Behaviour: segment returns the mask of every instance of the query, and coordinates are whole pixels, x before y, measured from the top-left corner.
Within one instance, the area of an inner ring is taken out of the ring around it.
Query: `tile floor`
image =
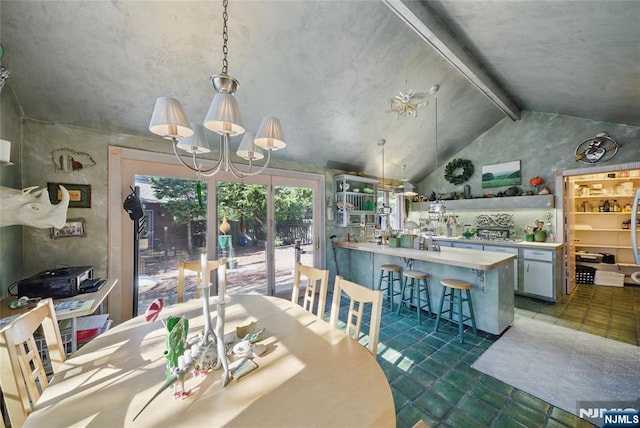
[[[421,418],[432,427],[585,427],[592,425],[565,411],[469,367],[498,337],[480,331],[476,337],[465,331],[465,344],[460,344],[456,338],[457,328],[445,321],[439,332],[433,333],[434,320],[427,317],[420,326],[416,325],[415,312],[405,312],[399,316],[391,312],[385,302],[381,327],[378,360],[390,383],[395,401],[398,427],[411,427]],[[640,346],[640,287],[628,286],[623,288],[581,285],[569,296],[563,296],[556,304],[516,296],[516,317],[529,317]]]

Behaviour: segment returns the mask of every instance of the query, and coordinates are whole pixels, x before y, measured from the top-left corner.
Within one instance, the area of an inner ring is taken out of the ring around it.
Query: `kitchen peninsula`
[[[514,295],[513,284],[515,275],[513,261],[517,257],[512,254],[444,247],[439,251],[430,251],[405,248],[394,248],[374,243],[343,242],[335,244],[339,249],[339,272],[346,278],[371,288],[377,286],[380,273],[379,266],[386,263],[399,264],[406,268],[408,262],[413,268],[429,273],[429,288],[432,307],[435,311],[443,290],[439,281],[447,277],[469,281],[474,287],[471,293],[477,325],[479,329],[492,334],[500,334],[512,323],[514,316]]]

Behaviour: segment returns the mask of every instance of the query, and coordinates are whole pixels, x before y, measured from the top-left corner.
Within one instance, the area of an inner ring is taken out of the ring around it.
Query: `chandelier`
[[[228,66],[227,53],[228,30],[227,26],[228,16],[227,12],[228,0],[223,0],[223,64],[221,73],[212,75],[210,79],[216,93],[202,125],[189,122],[180,102],[171,97],[159,97],[156,102],[149,126],[150,132],[172,141],[174,154],[183,166],[200,175],[210,177],[222,170],[229,172],[237,178],[242,178],[262,173],[271,159],[271,152],[286,147],[280,121],[274,117],[265,117],[262,121],[257,133],[245,132],[237,102],[233,94],[237,91],[240,82],[227,74]],[[217,162],[213,167],[205,168],[199,162],[197,156],[211,151],[207,142],[205,128],[220,135],[219,154]],[[245,133],[235,154],[248,162],[248,170],[242,170],[232,162],[229,144],[230,136],[236,136]],[[254,166],[253,162],[264,159],[263,149],[267,151],[267,160],[258,170],[253,170]],[[181,157],[178,150],[191,154],[190,164]]]

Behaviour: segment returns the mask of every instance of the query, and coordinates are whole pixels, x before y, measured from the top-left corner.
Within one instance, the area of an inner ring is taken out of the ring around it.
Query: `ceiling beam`
[[[520,108],[481,66],[476,59],[467,52],[464,47],[436,17],[428,7],[422,1],[381,0],[411,28],[486,96],[502,111],[514,121],[520,119]]]

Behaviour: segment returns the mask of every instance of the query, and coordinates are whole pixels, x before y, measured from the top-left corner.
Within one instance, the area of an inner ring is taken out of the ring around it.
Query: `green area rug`
[[[564,410],[587,419],[578,409],[585,408],[585,402],[597,402],[604,406],[611,402],[640,403],[640,347],[585,333],[533,319],[519,318],[513,324],[471,367]]]

